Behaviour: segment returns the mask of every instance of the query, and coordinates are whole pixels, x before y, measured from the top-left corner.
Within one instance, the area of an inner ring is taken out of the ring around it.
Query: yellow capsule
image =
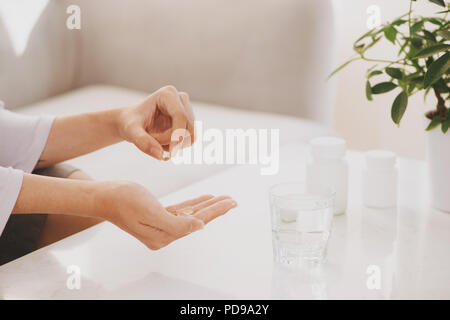
[[[170,210],[169,208],[168,212],[169,212],[176,216],[188,216],[193,214],[194,213],[194,209],[191,207],[187,207],[177,210]]]
[[[184,208],[176,211],[180,215],[186,215],[184,216],[192,215],[194,213],[194,209],[191,207],[186,207]]]
[[[166,151],[163,151],[162,160],[164,161],[168,161],[170,158],[170,152]]]

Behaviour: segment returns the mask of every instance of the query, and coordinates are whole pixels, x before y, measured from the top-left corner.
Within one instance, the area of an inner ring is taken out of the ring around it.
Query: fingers
[[[180,217],[174,216],[170,213],[167,215],[173,216],[172,221],[170,225],[170,230],[166,230],[169,234],[175,237],[175,239],[185,236],[193,232],[200,230],[204,228],[204,222],[200,219],[193,217]]]
[[[220,201],[232,198],[228,196],[221,196],[215,197],[211,195],[204,195],[197,198],[185,201],[181,203],[174,205],[166,207],[166,210],[172,213],[183,209],[184,208],[190,207],[194,213],[199,211]]]
[[[204,195],[197,198],[185,201],[181,203],[174,205],[166,207],[166,210],[172,214],[179,215],[183,216],[183,214],[174,214],[178,211],[181,211],[186,208],[192,209],[193,214],[187,214],[193,216],[197,216],[194,214],[204,209],[212,206],[219,202],[226,200],[230,200],[235,203],[233,199],[229,196],[224,195],[215,197],[211,195]]]
[[[157,250],[166,246],[172,242],[193,232],[203,229],[205,224],[226,213],[231,209],[237,206],[236,202],[228,196],[221,196],[215,197],[211,195],[205,195],[189,200],[167,207],[166,210],[176,211],[188,207],[192,207],[196,213],[191,216],[176,216],[162,209],[158,214],[152,215],[151,224],[140,224],[145,228],[138,237],[146,246],[152,250]]]
[[[198,230],[196,224],[195,226],[196,221],[186,220],[186,218],[193,218],[196,220],[200,220],[205,223],[207,223],[216,218],[224,214],[238,205],[230,196],[222,196],[214,197],[211,195],[204,195],[197,198],[185,201],[181,203],[167,207],[166,210],[173,212],[180,210],[187,207],[192,207],[194,214],[190,216],[174,215],[168,212],[164,216],[164,220],[158,224],[163,226],[162,228],[169,233],[177,235],[184,235],[191,232],[190,227],[186,226],[186,223],[194,223],[191,230]]]
[[[195,118],[188,94],[185,92],[178,92],[174,86],[166,86],[157,91],[157,96],[158,106],[161,110],[162,113],[170,117],[172,121],[172,128],[162,135],[162,139],[167,142],[170,138],[169,147],[172,157],[176,155],[177,151],[181,148],[189,146],[195,141]]]
[[[185,113],[186,114],[188,119],[187,128],[188,132],[190,136],[190,140],[188,144],[188,145],[192,145],[194,143],[195,139],[195,118],[192,107],[190,103],[189,95],[185,92],[180,92],[179,94],[181,102],[184,105]]]
[[[162,159],[163,149],[159,142],[155,138],[148,134],[142,126],[133,125],[128,128],[129,132],[128,133],[133,143],[143,152],[159,160]]]
[[[160,213],[153,217],[153,225],[157,225],[161,229],[171,235],[177,238],[198,230],[202,229],[204,226],[204,222],[201,220],[194,217],[187,216],[185,217],[176,216],[162,209]]]
[[[188,120],[182,103],[178,92],[175,87],[171,86],[167,86],[162,88],[157,91],[157,105],[161,112],[171,117],[172,121],[172,127],[169,133],[171,137],[168,137],[170,140],[169,148],[171,153],[184,136],[187,125]]]
[[[192,216],[199,219],[200,219],[206,224],[229,211],[231,209],[237,206],[237,203],[233,200],[229,198],[223,200],[221,200],[211,205],[200,210]]]
[[[193,208],[194,212],[197,212],[214,204],[220,201],[228,199],[231,199],[231,197],[227,196],[220,196],[212,198],[211,198],[204,201],[195,205],[193,205]]]
[[[175,216],[169,213],[164,218],[164,223],[157,223],[163,229],[159,231],[156,241],[151,241],[151,246],[147,245],[150,249],[155,250],[162,248],[175,240],[185,236],[193,232],[203,229],[205,224],[226,213],[231,209],[237,206],[237,204],[234,200],[227,196],[209,198],[212,196],[207,195],[198,198],[186,201],[177,205],[171,206],[172,209],[195,205],[194,208],[199,209],[193,216]],[[196,206],[195,203],[199,203]]]
[[[169,211],[174,211],[179,210],[186,207],[190,206],[194,206],[198,204],[214,198],[214,196],[212,195],[202,195],[202,196],[189,200],[185,201],[175,205],[173,205],[166,207],[166,210]]]
[[[166,246],[173,241],[196,231],[203,229],[204,225],[203,221],[194,217],[187,216],[185,217],[177,217],[165,211],[163,207],[160,207],[159,209],[152,211],[152,213],[146,216],[140,221],[137,224],[136,228],[128,229],[127,227],[125,230],[137,238],[152,250],[157,250]]]

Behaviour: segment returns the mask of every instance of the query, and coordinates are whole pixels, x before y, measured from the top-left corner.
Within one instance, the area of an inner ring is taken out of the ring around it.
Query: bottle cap
[[[395,166],[396,160],[396,154],[393,152],[385,150],[373,150],[366,152],[365,156],[366,160],[366,164],[369,169],[391,169]]]
[[[345,155],[346,147],[346,141],[343,139],[335,137],[319,137],[313,139],[309,141],[311,153],[313,157],[324,158],[340,158]]]

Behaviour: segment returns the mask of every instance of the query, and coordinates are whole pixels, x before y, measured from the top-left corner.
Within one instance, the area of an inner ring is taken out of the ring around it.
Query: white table
[[[182,299],[248,298],[253,299],[352,298],[375,299],[398,298],[427,298],[450,299],[450,214],[437,211],[428,207],[425,163],[418,161],[399,159],[399,207],[391,210],[372,210],[361,206],[360,176],[363,165],[362,153],[349,152],[350,172],[349,207],[346,215],[334,218],[326,263],[320,268],[312,270],[290,270],[272,265],[271,234],[267,190],[270,185],[280,182],[303,179],[306,150],[300,143],[281,147],[280,173],[273,176],[260,176],[258,166],[236,166],[161,199],[165,205],[205,193],[229,194],[239,202],[238,208],[208,225],[205,229],[174,243],[160,251],[150,251],[133,238],[109,223],[103,223],[10,263],[0,267],[0,297],[7,299],[24,298],[52,299],[105,298]],[[78,266],[81,273],[81,289],[69,290],[66,284],[68,278],[67,267],[72,265]],[[367,282],[370,276],[366,271],[370,265],[378,266],[381,277],[381,289],[368,289]]]

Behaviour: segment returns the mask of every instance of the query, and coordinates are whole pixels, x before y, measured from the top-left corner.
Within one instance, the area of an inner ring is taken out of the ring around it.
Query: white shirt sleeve
[[[45,146],[54,118],[51,116],[26,116],[11,112],[2,108],[2,103],[0,103],[0,166],[7,167],[11,167],[22,170],[29,173],[33,170]]]
[[[1,235],[17,200],[21,188],[23,176],[23,171],[17,169],[0,167],[0,235]]]
[[[11,112],[3,109],[3,104],[0,100],[0,234],[2,233],[11,212],[18,197],[22,182],[24,172],[30,173],[35,166],[44,148],[52,125],[54,120],[53,116],[26,116]]]

